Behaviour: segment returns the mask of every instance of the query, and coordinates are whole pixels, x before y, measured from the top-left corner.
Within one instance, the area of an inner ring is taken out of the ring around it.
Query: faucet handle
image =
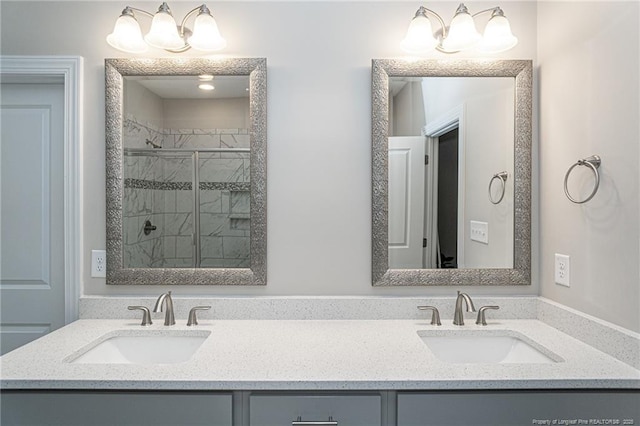
[[[439,312],[437,308],[433,306],[418,306],[417,308],[420,310],[431,310],[432,312],[431,325],[434,325],[441,326],[441,324]]]
[[[485,326],[487,325],[485,317],[485,311],[490,309],[493,310],[498,310],[500,306],[484,306],[479,309],[477,318],[476,323],[477,325],[481,325]]]
[[[189,313],[188,318],[187,326],[198,325],[197,317],[196,315],[197,311],[202,310],[207,310],[211,309],[211,306],[196,306],[191,309]]]
[[[151,315],[149,310],[147,307],[143,306],[128,306],[128,310],[139,310],[143,311],[143,314],[142,321],[141,325],[144,326],[152,325]]]

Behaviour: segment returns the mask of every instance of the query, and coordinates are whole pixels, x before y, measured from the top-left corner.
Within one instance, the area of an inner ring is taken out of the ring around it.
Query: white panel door
[[[389,184],[388,189],[389,229],[389,269],[410,269],[423,267],[424,209],[425,185],[425,138],[421,136],[413,137],[389,137]]]
[[[1,84],[0,191],[0,352],[4,354],[65,324],[64,242],[63,189],[64,185],[63,166],[63,111],[64,93],[62,84]]]

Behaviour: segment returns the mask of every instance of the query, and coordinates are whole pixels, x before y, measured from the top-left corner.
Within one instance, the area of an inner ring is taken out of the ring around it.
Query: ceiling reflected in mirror
[[[215,76],[204,74],[196,76],[126,76],[126,81],[136,82],[158,96],[163,99],[214,99],[237,98],[249,98],[249,78],[246,76]],[[213,87],[210,89],[202,89],[200,86],[206,83]]]

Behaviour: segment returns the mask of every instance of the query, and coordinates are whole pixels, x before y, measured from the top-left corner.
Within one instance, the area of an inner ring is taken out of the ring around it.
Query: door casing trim
[[[62,79],[64,94],[63,118],[64,138],[64,219],[65,325],[78,319],[79,310],[80,286],[83,260],[81,235],[83,218],[82,211],[82,134],[83,57],[77,56],[0,56],[0,80],[10,76],[12,82],[20,81],[25,83],[40,82],[44,79]]]

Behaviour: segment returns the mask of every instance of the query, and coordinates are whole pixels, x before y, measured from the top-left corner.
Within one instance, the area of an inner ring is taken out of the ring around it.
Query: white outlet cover
[[[103,278],[106,277],[106,250],[92,250],[91,275],[93,277]]]
[[[563,286],[570,287],[570,256],[555,253],[554,275],[555,283]]]

